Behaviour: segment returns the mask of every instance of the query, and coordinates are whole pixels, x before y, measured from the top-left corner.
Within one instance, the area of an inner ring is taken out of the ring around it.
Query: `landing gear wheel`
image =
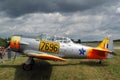
[[[26,64],[24,63],[23,65],[23,69],[27,71],[33,70],[32,69],[33,65],[31,64]]]

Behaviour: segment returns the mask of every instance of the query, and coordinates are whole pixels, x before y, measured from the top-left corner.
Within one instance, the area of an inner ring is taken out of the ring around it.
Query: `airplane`
[[[38,38],[34,39],[36,38],[30,38],[19,36],[13,35],[15,36],[12,36],[10,41],[9,44],[11,50],[16,52],[20,52],[20,53],[25,55],[29,57],[27,60],[23,65],[23,69],[26,70],[32,70],[33,65],[35,62],[33,58],[36,58],[45,60],[62,61],[67,61],[67,58],[82,59],[97,59],[99,60],[99,64],[101,64],[103,59],[113,58],[111,57],[115,56],[111,53],[113,52],[112,47],[112,40],[111,42],[107,36],[97,47],[91,47],[80,44],[74,43],[70,38],[64,37],[60,37],[56,36],[45,38],[47,39]]]

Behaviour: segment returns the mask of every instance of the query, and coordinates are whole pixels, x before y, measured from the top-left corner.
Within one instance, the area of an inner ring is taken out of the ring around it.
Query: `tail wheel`
[[[102,64],[102,60],[101,59],[98,63],[98,64]]]

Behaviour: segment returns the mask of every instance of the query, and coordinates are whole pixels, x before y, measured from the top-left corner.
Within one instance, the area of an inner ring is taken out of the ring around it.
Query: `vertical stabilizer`
[[[107,50],[113,51],[113,40],[110,40],[107,36],[98,46],[97,48],[99,48]]]

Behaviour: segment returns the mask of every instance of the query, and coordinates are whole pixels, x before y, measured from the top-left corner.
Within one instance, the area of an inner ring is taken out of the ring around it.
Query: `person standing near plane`
[[[2,50],[0,46],[0,59],[2,59]]]
[[[12,57],[11,50],[9,47],[5,50],[7,50],[8,58],[8,60],[11,60]]]
[[[1,47],[0,50],[0,57],[2,61],[2,63],[4,63],[4,59],[5,51],[4,47]]]

